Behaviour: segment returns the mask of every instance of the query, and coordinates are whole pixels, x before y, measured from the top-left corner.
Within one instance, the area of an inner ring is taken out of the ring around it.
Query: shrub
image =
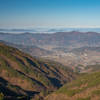
[[[79,98],[76,100],[91,100],[91,98],[89,97],[85,98]]]
[[[100,95],[100,90],[96,90],[91,93],[94,95]]]

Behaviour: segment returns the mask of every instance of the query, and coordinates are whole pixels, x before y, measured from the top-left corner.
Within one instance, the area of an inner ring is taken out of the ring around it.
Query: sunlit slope
[[[75,80],[70,83],[65,85],[59,89],[59,90],[52,94],[46,97],[46,100],[100,100],[100,72],[96,72],[94,73],[86,74],[81,76],[76,80]]]

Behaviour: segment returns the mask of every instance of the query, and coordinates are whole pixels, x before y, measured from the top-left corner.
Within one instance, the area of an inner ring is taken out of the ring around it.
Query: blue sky
[[[25,28],[32,27],[30,28],[39,27],[100,27],[100,0],[0,0],[0,28]]]

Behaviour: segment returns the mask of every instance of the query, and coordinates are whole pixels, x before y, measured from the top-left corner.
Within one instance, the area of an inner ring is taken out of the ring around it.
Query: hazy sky
[[[0,28],[12,28],[17,27],[15,28],[34,27],[59,27],[57,26],[66,27],[88,27],[92,26],[95,27],[99,27],[100,25],[100,0],[0,0]]]

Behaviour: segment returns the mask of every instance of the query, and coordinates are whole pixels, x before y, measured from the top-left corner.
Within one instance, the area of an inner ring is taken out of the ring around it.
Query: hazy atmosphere
[[[50,27],[48,28],[55,27],[84,27],[86,28],[93,27],[95,28],[100,27],[100,19],[99,21],[100,15],[99,11],[100,9],[100,1],[98,0],[0,0],[0,27],[3,28],[26,28],[43,27]]]
[[[0,0],[0,100],[100,100],[100,0]]]

